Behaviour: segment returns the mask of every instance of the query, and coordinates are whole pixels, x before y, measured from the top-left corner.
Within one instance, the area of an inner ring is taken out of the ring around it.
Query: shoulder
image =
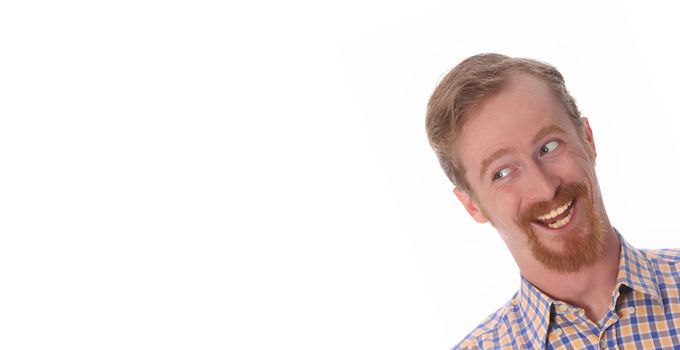
[[[654,271],[654,273],[657,277],[657,282],[662,282],[668,286],[675,286],[680,279],[680,249],[656,249],[652,250],[648,249],[642,249],[641,251],[649,262]]]
[[[656,263],[669,264],[675,264],[680,263],[680,249],[641,249],[642,252],[648,260]]]
[[[452,350],[495,349],[504,348],[510,346],[514,343],[513,336],[512,327],[517,324],[517,317],[515,304],[516,295],[514,298],[489,316],[478,326],[464,338],[461,342],[454,346]]]
[[[661,291],[665,289],[677,289],[680,282],[680,249],[656,249],[652,250],[646,249],[641,249],[642,252],[649,263],[649,267],[653,270],[649,272],[655,275],[656,282]]]

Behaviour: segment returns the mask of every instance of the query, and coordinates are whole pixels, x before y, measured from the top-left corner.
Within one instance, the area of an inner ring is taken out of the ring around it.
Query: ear
[[[480,223],[484,223],[488,222],[488,218],[484,215],[478,205],[476,204],[468,193],[458,188],[454,188],[453,192],[474,220]]]
[[[588,148],[589,155],[594,165],[597,154],[595,144],[591,127],[590,127],[588,119],[585,117],[581,118],[583,126],[584,139]]]

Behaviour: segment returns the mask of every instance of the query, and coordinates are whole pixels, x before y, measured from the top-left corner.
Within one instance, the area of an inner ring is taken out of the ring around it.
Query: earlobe
[[[591,127],[590,127],[588,119],[585,117],[581,118],[583,126],[584,138],[587,144],[589,155],[594,165],[597,155],[595,144]]]
[[[453,192],[459,200],[463,205],[472,218],[476,221],[480,223],[484,223],[488,222],[488,218],[483,214],[480,208],[474,201],[468,193],[458,188],[454,188]]]

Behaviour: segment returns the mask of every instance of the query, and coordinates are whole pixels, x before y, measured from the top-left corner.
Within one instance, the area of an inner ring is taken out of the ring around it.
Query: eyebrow
[[[480,172],[480,178],[483,178],[483,175],[486,173],[487,169],[491,163],[505,155],[511,152],[509,148],[503,148],[496,151],[492,154],[485,158],[482,162],[482,164]]]
[[[480,178],[482,178],[486,172],[490,164],[496,160],[507,154],[511,151],[509,148],[501,148],[490,155],[483,159],[481,168],[480,173]],[[561,133],[566,134],[566,132],[560,127],[554,124],[551,124],[541,129],[532,139],[532,143],[537,143],[543,138],[553,133]]]
[[[538,142],[543,138],[553,133],[559,133],[566,134],[566,132],[560,127],[554,124],[551,124],[541,129],[534,137],[532,141],[533,143],[537,143]]]

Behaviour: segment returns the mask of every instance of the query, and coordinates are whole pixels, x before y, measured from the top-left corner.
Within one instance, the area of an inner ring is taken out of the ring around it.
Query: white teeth
[[[538,217],[537,219],[542,220],[547,220],[555,217],[561,214],[571,205],[572,201],[568,201],[570,202],[564,204],[548,213]]]
[[[553,229],[557,229],[562,227],[569,223],[569,222],[571,219],[573,212],[572,210],[567,216],[563,218],[552,224],[548,224],[548,228],[549,227]]]

